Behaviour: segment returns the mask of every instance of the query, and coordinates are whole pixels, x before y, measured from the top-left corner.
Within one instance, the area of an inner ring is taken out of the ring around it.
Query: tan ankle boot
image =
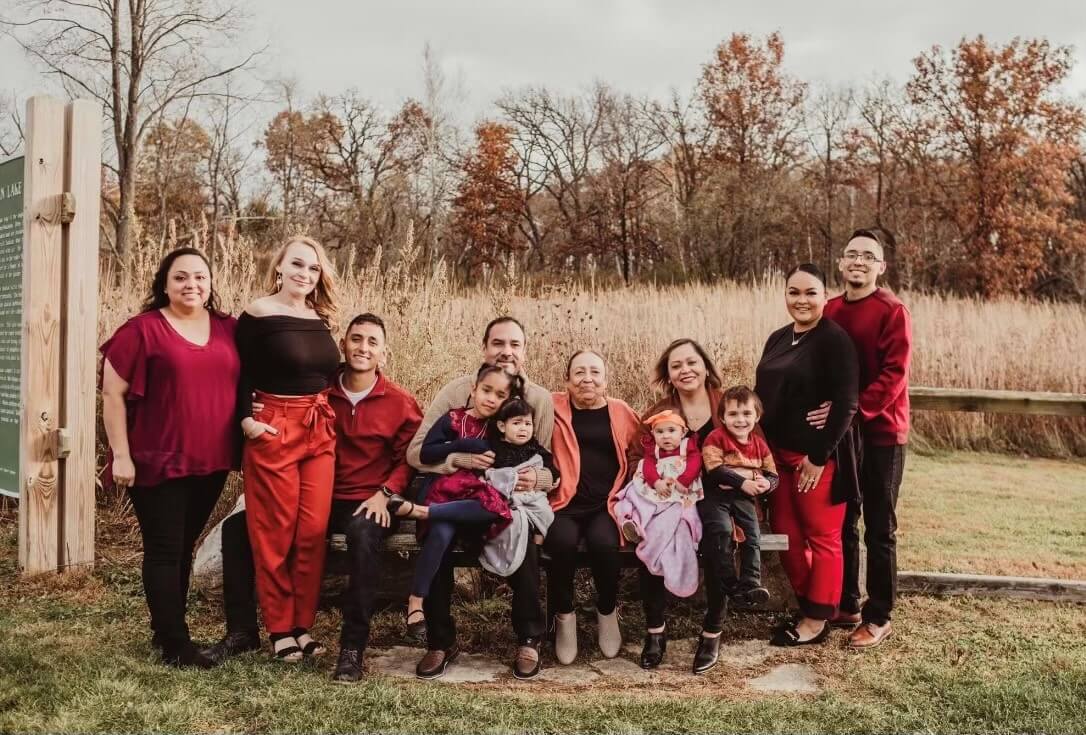
[[[571,664],[577,657],[577,629],[576,612],[565,616],[555,616],[555,651],[556,659],[563,665]]]
[[[602,614],[597,611],[598,629],[598,639],[600,650],[606,658],[615,658],[621,650],[622,638],[618,622],[617,608],[607,615]]]

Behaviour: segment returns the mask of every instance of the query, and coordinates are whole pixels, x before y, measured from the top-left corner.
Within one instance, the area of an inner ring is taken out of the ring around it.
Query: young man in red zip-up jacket
[[[861,472],[862,507],[849,507],[843,531],[845,570],[840,613],[834,623],[846,628],[860,624],[850,635],[849,644],[856,649],[876,646],[891,634],[890,618],[896,595],[896,506],[903,472],[910,422],[908,382],[912,337],[909,311],[895,295],[877,285],[877,280],[886,270],[883,230],[865,229],[852,233],[838,265],[847,285],[844,293],[828,301],[823,314],[848,331],[856,347],[860,363],[860,396],[857,416],[864,444]],[[862,511],[865,525],[864,543],[867,549],[867,599],[861,609],[859,587],[859,544],[858,521]]]
[[[341,345],[345,363],[333,382],[328,399],[335,413],[336,458],[330,531],[346,534],[350,562],[349,585],[344,598],[340,653],[332,680],[342,683],[356,682],[360,677],[380,575],[380,557],[385,539],[396,527],[388,508],[389,497],[403,494],[414,474],[406,459],[408,445],[421,424],[422,412],[415,398],[380,372],[385,352],[385,325],[380,318],[368,313],[355,317],[347,328]]]

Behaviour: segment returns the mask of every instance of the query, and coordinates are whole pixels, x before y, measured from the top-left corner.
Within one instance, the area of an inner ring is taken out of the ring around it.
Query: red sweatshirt
[[[364,501],[379,491],[383,484],[396,493],[403,493],[414,474],[406,459],[407,447],[421,424],[422,413],[415,397],[379,372],[371,393],[354,406],[341,388],[339,373],[335,378],[329,396],[329,402],[335,412],[336,448],[335,478],[333,498]]]
[[[692,432],[686,436],[687,444],[686,467],[676,480],[688,490],[692,482],[700,476],[702,463],[701,456],[697,443],[697,434]],[[643,463],[643,475],[646,485],[653,487],[660,478],[657,468],[656,447],[654,438],[651,432],[643,435],[642,440],[642,447],[644,452]],[[659,454],[660,459],[680,455],[680,448],[668,451],[661,450]]]
[[[870,295],[855,301],[847,301],[843,294],[830,299],[823,314],[845,329],[855,344],[860,364],[860,389],[858,417],[862,418],[864,438],[877,446],[890,446],[908,443],[910,408],[908,392],[908,376],[911,357],[912,332],[910,315],[904,304],[886,289],[878,288]]]

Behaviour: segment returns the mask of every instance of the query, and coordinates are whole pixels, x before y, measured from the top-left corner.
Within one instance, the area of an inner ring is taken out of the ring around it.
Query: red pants
[[[799,602],[801,613],[810,618],[827,620],[836,616],[843,585],[843,564],[842,530],[847,503],[832,504],[831,489],[835,467],[832,459],[827,463],[817,484],[805,494],[797,491],[799,473],[795,469],[802,461],[803,455],[785,450],[777,450],[775,456],[781,483],[769,499],[771,526],[775,532],[788,535],[789,549],[780,554],[782,565]]]
[[[311,628],[318,604],[326,546],[326,531],[330,512],[334,475],[334,414],[328,403],[326,393],[285,398],[257,392],[256,401],[265,404],[255,419],[278,429],[278,435],[267,433],[245,443],[243,461],[247,524],[254,560],[256,589],[266,628],[271,634],[288,633],[295,628]]]

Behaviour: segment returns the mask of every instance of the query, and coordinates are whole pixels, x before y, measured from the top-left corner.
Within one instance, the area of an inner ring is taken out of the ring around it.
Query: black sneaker
[[[355,647],[342,647],[338,659],[332,678],[333,682],[341,684],[348,684],[358,682],[362,675],[363,650]]]
[[[770,593],[764,586],[758,585],[739,592],[732,596],[731,601],[734,608],[748,610],[764,604],[770,599]]]
[[[249,631],[237,631],[229,632],[215,644],[205,650],[206,655],[220,664],[232,656],[261,649],[261,644],[259,633],[255,630]]]

